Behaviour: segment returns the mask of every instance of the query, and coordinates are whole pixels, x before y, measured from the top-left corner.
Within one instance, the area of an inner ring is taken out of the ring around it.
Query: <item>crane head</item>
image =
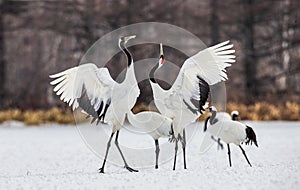
[[[232,120],[238,121],[239,119],[240,121],[239,116],[239,112],[236,110],[232,111],[231,114]]]
[[[210,112],[217,112],[217,109],[213,106],[212,105],[209,109]]]
[[[133,35],[129,36],[124,36],[126,37],[122,36],[119,38],[119,43],[123,42],[126,43],[131,39],[133,39],[137,36],[136,35]]]
[[[165,62],[165,58],[163,52],[163,46],[161,42],[160,44],[160,54],[159,61],[159,65],[161,65]]]

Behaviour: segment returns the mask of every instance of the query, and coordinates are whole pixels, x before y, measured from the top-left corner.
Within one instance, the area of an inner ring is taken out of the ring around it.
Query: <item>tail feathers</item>
[[[247,125],[246,130],[247,139],[245,143],[247,145],[250,143],[251,146],[253,142],[258,148],[257,140],[256,139],[256,135],[254,131],[251,127],[248,126]]]

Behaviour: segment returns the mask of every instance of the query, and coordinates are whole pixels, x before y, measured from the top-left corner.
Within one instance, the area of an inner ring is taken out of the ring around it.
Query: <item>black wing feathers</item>
[[[199,111],[202,115],[203,112],[201,112],[206,110],[203,107],[205,104],[208,98],[210,90],[209,84],[203,79],[199,76],[196,77],[199,79],[200,100],[199,101]]]

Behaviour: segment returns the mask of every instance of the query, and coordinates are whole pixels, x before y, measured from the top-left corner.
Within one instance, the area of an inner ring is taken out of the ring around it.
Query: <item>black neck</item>
[[[127,61],[128,67],[131,65],[132,61],[132,57],[130,53],[127,49],[123,40],[120,44],[120,46],[121,50],[125,53],[127,57]]]
[[[212,115],[209,120],[210,124],[213,125],[214,124],[214,120],[216,116],[216,112],[214,111],[210,112],[212,113]]]
[[[204,128],[204,133],[207,129],[207,124],[210,119],[210,117],[208,117],[205,121]]]
[[[150,77],[151,82],[156,83],[157,83],[154,77],[154,74],[157,69],[159,65],[159,63],[157,63],[151,70],[149,74],[149,79]]]

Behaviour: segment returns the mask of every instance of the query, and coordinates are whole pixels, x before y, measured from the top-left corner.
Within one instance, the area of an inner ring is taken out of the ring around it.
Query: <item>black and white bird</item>
[[[169,118],[157,112],[151,111],[145,111],[135,114],[131,112],[128,112],[127,117],[130,124],[136,128],[137,128],[142,131],[147,133],[153,138],[155,145],[155,168],[158,169],[158,161],[160,149],[159,146],[159,138],[165,138],[170,137],[171,134],[172,136],[172,120]],[[160,44],[160,55],[159,60],[151,70],[149,74],[149,78],[151,81],[155,81],[154,77],[154,73],[155,69],[162,65],[165,60],[164,57],[163,53],[162,44]]]
[[[226,112],[217,112],[217,113],[215,118],[219,120],[230,120],[237,121],[241,120],[239,118],[239,112],[235,110],[231,112],[231,115],[230,115]],[[217,149],[222,149],[224,148],[222,142],[221,144],[221,139],[219,138],[216,139],[213,135],[211,135],[211,139],[217,143],[218,144]],[[204,124],[204,132],[206,132],[207,128],[207,124],[210,118],[209,116],[205,121]]]
[[[175,153],[173,170],[175,170],[177,152],[178,148],[178,141],[181,141],[183,149],[185,149],[185,134],[184,130],[186,126],[195,121],[201,115],[204,110],[203,106],[204,106],[209,94],[209,85],[213,85],[219,82],[227,80],[226,68],[230,66],[235,60],[234,49],[230,49],[234,46],[227,41],[205,49],[186,60],[181,68],[176,80],[169,90],[163,90],[154,78],[154,74],[157,69],[161,67],[164,62],[163,53],[161,49],[161,64],[155,66],[151,71],[150,83],[152,88],[154,98],[154,102],[160,113],[173,120],[173,126],[175,146]],[[186,165],[185,152],[184,155],[184,167],[186,170]]]
[[[236,110],[235,110],[231,112],[231,119],[235,121],[240,121],[240,119],[239,112]]]
[[[171,119],[156,112],[150,111],[145,111],[135,114],[131,112],[128,112],[127,117],[130,124],[136,128],[138,128],[140,131],[145,132],[150,135],[153,139],[155,144],[155,168],[158,169],[158,162],[160,149],[159,146],[159,139],[162,138],[166,138],[170,136],[170,133],[172,129],[172,121]]]
[[[241,150],[247,161],[250,166],[252,166],[244,150],[241,145],[243,142],[247,145],[252,145],[253,142],[258,148],[258,145],[255,132],[252,128],[240,122],[229,119],[216,118],[217,114],[217,109],[213,106],[209,108],[209,109],[212,115],[209,119],[207,125],[207,131],[214,136],[218,137],[227,144],[229,160],[229,164],[231,168],[231,164],[230,145],[228,144],[232,143],[239,147]]]
[[[61,100],[69,104],[72,108],[74,110],[80,107],[84,113],[93,118],[93,121],[97,120],[108,124],[112,126],[112,131],[108,141],[104,160],[102,166],[99,170],[100,173],[104,173],[104,169],[110,146],[114,134],[116,133],[115,144],[124,162],[126,169],[132,172],[137,172],[137,170],[131,168],[127,163],[118,143],[119,132],[124,123],[126,113],[130,111],[134,105],[140,93],[135,75],[133,59],[125,44],[131,39],[135,38],[135,35],[132,36],[120,37],[118,43],[119,47],[127,57],[127,62],[128,64],[125,79],[121,84],[113,80],[107,68],[99,68],[93,63],[87,63],[64,71],[50,76],[51,78],[55,79],[50,84],[55,86],[54,90]]]

